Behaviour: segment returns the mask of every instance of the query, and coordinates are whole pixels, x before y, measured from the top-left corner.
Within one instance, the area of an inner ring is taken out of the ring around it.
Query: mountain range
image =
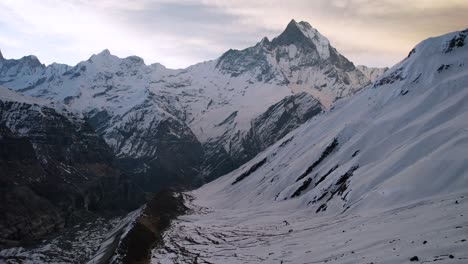
[[[190,198],[185,201],[191,212],[178,218],[165,234],[161,246],[154,248],[149,257],[151,263],[421,263],[466,263],[468,258],[467,246],[468,170],[468,29],[428,39],[418,44],[405,59],[388,70],[371,85],[352,96],[336,101],[330,110],[311,119],[234,171],[187,194]]]
[[[190,183],[195,182],[201,183],[227,173],[250,159],[280,138],[313,116],[330,107],[331,103],[337,99],[354,93],[366,85],[382,71],[356,67],[330,45],[329,41],[307,23],[292,20],[282,34],[270,41],[266,37],[254,46],[243,50],[229,50],[218,59],[198,64],[179,70],[168,69],[159,64],[145,65],[143,59],[133,56],[121,59],[106,50],[72,67],[61,64],[44,65],[34,56],[27,56],[17,60],[0,59],[0,84],[25,95],[47,100],[54,106],[60,106],[86,119],[111,148],[125,171],[140,179],[140,184],[153,190],[162,184]]]
[[[3,151],[0,164],[7,177],[2,177],[6,205],[20,204],[24,207],[6,206],[0,209],[9,216],[1,224],[3,242],[14,246],[24,239],[36,239],[71,225],[73,217],[89,212],[129,210],[142,203],[143,192],[154,192],[168,186],[185,189],[211,182],[183,195],[189,213],[178,218],[163,237],[163,246],[151,250],[153,263],[282,263],[327,262],[333,260],[338,263],[373,262],[404,262],[413,252],[444,260],[468,258],[463,251],[463,234],[452,230],[467,228],[463,212],[466,208],[467,180],[467,68],[466,29],[420,42],[401,62],[389,69],[356,66],[331,46],[330,42],[308,23],[292,20],[281,34],[272,40],[264,38],[254,46],[241,50],[229,50],[217,59],[176,70],[158,64],[146,65],[140,57],[118,58],[106,50],[74,66],[59,64],[44,65],[33,55],[16,60],[0,57],[0,95],[0,143],[8,150],[14,146],[15,151]],[[137,219],[140,211],[135,212],[109,224],[109,234],[101,234],[85,246],[93,249],[83,251],[78,240],[73,254],[80,255],[80,261],[101,259],[114,251],[126,255],[125,238]],[[48,243],[36,249],[37,261],[69,261],[72,256],[61,253],[65,250],[55,241],[53,250]],[[0,256],[14,257],[29,254],[23,247],[0,251]],[[437,243],[425,246],[431,239],[443,242],[444,247],[436,249]],[[24,200],[32,200],[37,206],[26,206]],[[389,228],[375,235],[385,222]],[[427,229],[414,229],[420,221]],[[55,185],[60,186],[52,196],[48,196]],[[448,213],[452,219],[446,222],[441,218]],[[310,237],[324,238],[324,244]],[[116,254],[113,259],[118,263],[122,258]],[[416,241],[418,246],[408,247]]]

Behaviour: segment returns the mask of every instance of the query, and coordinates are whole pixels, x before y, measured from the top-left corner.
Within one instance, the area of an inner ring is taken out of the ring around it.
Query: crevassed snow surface
[[[426,40],[417,45],[407,58],[389,70],[370,87],[359,92],[356,96],[338,101],[331,110],[311,120],[240,168],[190,193],[194,198],[190,205],[194,212],[179,218],[164,237],[164,245],[153,250],[152,263],[405,263],[411,261],[446,263],[468,263],[468,47],[466,30]],[[338,144],[333,147],[334,138]]]

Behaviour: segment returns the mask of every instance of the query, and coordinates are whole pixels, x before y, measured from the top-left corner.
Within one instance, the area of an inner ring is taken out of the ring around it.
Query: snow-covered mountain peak
[[[317,51],[321,59],[325,60],[330,57],[330,44],[328,39],[318,32],[318,30],[312,27],[308,22],[302,21],[298,23],[293,18],[287,26],[283,33],[273,40],[272,42],[278,45],[290,45],[303,46],[301,45],[311,46],[311,48]]]
[[[104,62],[119,62],[124,61],[139,65],[145,65],[143,58],[134,55],[123,58],[121,58],[115,55],[111,54],[111,53],[108,49],[104,49],[104,50],[97,54],[93,54],[88,61],[95,62],[95,63]]]
[[[132,63],[136,65],[145,65],[144,59],[140,57],[133,55],[134,56],[129,56],[124,59],[124,60]]]
[[[261,46],[266,46],[270,44],[270,40],[266,37],[265,37],[257,44]]]
[[[2,53],[0,49],[0,60],[4,60],[3,54]]]
[[[304,36],[314,44],[315,48],[319,54],[320,57],[325,60],[329,58],[330,56],[330,41],[325,37],[316,29],[311,26],[308,22],[302,21],[298,23],[297,23],[293,20],[290,22],[293,23],[301,32]]]
[[[331,46],[329,41],[308,23],[292,20],[281,34],[272,40],[264,39],[252,47],[241,50],[230,50],[223,54],[216,62],[216,69],[223,74],[227,74],[233,77],[242,77],[254,82],[268,83],[274,85],[286,86],[293,92],[306,92],[320,99],[321,103],[328,107],[337,98],[343,97],[353,93],[370,82],[369,78],[355,67],[353,63],[339,53],[336,49]]]
[[[24,56],[21,60],[25,61],[26,64],[27,62],[30,66],[35,67],[40,66],[44,66],[40,61],[35,55],[27,55],[29,56]]]
[[[96,55],[100,56],[107,57],[112,55],[109,49],[105,49]]]
[[[121,59],[114,55],[112,55],[108,49],[106,49],[97,54],[93,54],[89,59],[88,62],[95,63],[99,65],[106,66],[108,66],[114,64],[118,64],[118,63]]]

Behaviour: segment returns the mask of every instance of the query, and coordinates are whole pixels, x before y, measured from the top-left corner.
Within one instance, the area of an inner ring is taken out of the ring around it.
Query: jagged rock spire
[[[2,53],[0,48],[0,60],[4,60],[3,54]]]

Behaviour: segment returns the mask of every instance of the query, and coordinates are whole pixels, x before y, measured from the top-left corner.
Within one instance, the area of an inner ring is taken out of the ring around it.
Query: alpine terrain
[[[140,57],[120,58],[105,50],[74,66],[59,64],[44,65],[33,55],[8,60],[0,53],[0,186],[2,196],[0,226],[0,262],[13,263],[401,263],[411,262],[468,263],[468,103],[468,30],[454,32],[422,41],[398,64],[390,68],[372,68],[354,64],[338,52],[327,39],[308,23],[292,20],[281,34],[272,39],[264,38],[255,45],[242,50],[229,50],[216,59],[181,69],[169,69],[160,64],[146,65]]]
[[[43,99],[56,104],[64,104],[71,111],[84,117],[111,148],[125,171],[134,175],[146,190],[153,190],[164,184],[179,184],[200,183],[227,173],[247,161],[311,117],[328,108],[335,99],[355,93],[376,76],[360,70],[331,46],[328,40],[306,22],[298,23],[292,20],[283,33],[271,41],[265,38],[254,46],[243,50],[229,50],[218,59],[198,64],[182,70],[170,70],[159,64],[145,65],[143,59],[135,56],[122,59],[115,56],[106,50],[73,67],[59,64],[44,65],[34,56],[27,56],[17,60],[0,59],[0,84],[23,94]]]
[[[468,59],[467,30],[425,40],[417,45],[404,60],[390,69],[367,88],[363,89],[354,96],[337,101],[330,110],[313,118],[236,170],[187,194],[192,197],[186,201],[192,212],[177,220],[166,233],[160,247],[153,249],[150,263],[419,263],[468,263],[468,257]]]

